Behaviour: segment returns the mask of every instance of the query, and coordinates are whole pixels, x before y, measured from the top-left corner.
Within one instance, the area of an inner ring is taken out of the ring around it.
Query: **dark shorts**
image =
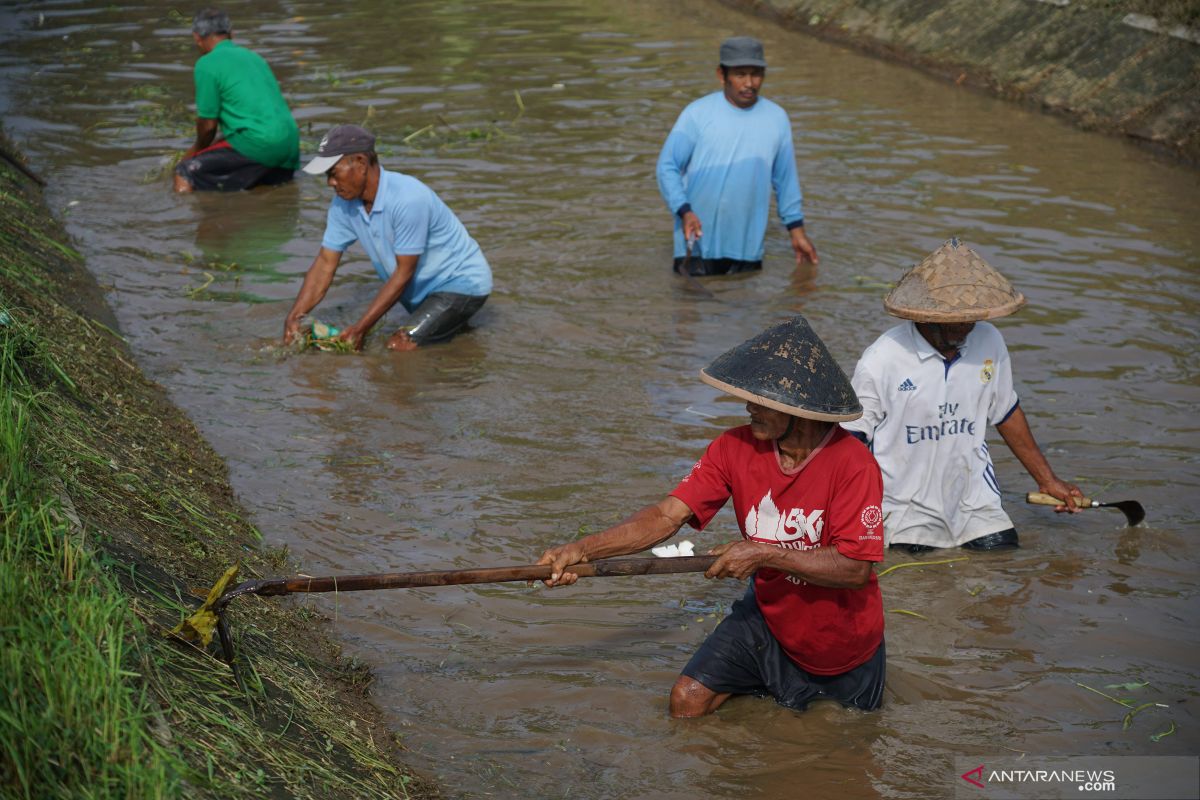
[[[724,275],[745,272],[757,271],[762,269],[762,261],[745,261],[725,258],[719,259],[705,259],[693,257],[689,260],[683,258],[675,258],[673,262],[673,272],[681,273],[684,262],[687,260],[688,272],[694,276]]]
[[[964,549],[978,551],[998,551],[1015,549],[1020,547],[1018,534],[1014,527],[1005,530],[986,534],[961,545]],[[918,555],[938,549],[928,545],[898,542],[889,544],[889,548],[906,552],[911,555]]]
[[[238,191],[251,188],[258,185],[275,185],[289,182],[293,177],[293,169],[267,167],[237,152],[227,142],[223,141],[201,151],[191,158],[180,162],[175,172],[187,180],[195,190]]]
[[[731,612],[704,642],[681,672],[715,692],[773,697],[780,705],[803,711],[812,700],[824,698],[836,700],[845,706],[873,710],[881,706],[885,675],[886,651],[882,641],[870,659],[861,665],[839,675],[828,676],[811,674],[797,665],[788,657],[770,631],[758,607],[752,585],[743,598],[734,603]]]
[[[486,302],[488,295],[476,296],[445,292],[439,292],[428,295],[411,314],[403,329],[416,344],[420,345],[448,339],[461,330],[467,322]]]

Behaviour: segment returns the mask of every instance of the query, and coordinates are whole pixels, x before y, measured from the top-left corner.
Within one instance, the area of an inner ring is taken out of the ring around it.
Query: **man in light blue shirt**
[[[680,114],[660,153],[656,173],[661,194],[675,217],[674,268],[678,273],[685,264],[692,275],[723,274],[761,269],[771,187],[775,192],[779,218],[788,230],[798,265],[806,261],[817,264],[817,252],[805,233],[801,191],[797,174],[791,128],[786,112],[779,105],[758,96],[767,68],[761,43],[749,37],[732,37],[721,44],[717,75],[723,89],[694,101]]]
[[[423,344],[451,338],[485,302],[493,286],[490,267],[481,250],[458,219],[431,189],[412,176],[382,169],[374,150],[375,137],[359,126],[345,125],[334,128],[321,141],[317,155],[304,168],[305,173],[326,175],[327,183],[336,193],[329,210],[321,249],[306,275],[301,290],[285,321],[284,342],[289,344],[300,332],[300,320],[324,298],[344,251],[356,241],[362,244],[384,285],[361,318],[335,337],[361,350],[365,335],[398,300],[411,313],[407,324],[388,339],[387,348],[399,351],[412,350]]]

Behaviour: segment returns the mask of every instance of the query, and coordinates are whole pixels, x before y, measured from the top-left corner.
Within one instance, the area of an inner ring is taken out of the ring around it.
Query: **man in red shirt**
[[[733,694],[771,695],[781,704],[799,710],[821,696],[868,711],[880,707],[885,673],[883,608],[872,564],[883,560],[882,481],[880,470],[866,447],[836,424],[858,418],[863,412],[849,381],[805,319],[797,315],[723,354],[700,374],[706,383],[746,400],[750,423],[720,435],[671,494],[609,529],[545,551],[538,563],[554,567],[548,586],[570,585],[578,579],[569,566],[591,560],[643,551],[672,537],[686,522],[702,530],[731,496],[743,539],[710,550],[719,557],[705,575],[710,578],[753,579],[747,591],[683,669],[670,694],[670,714],[676,718],[710,714]]]

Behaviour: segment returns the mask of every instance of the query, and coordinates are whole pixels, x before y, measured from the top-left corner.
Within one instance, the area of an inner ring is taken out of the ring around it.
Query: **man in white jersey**
[[[1058,478],[1037,445],[1013,387],[1010,357],[1000,332],[985,320],[1012,314],[1025,303],[1025,297],[975,252],[953,238],[907,273],[883,302],[887,312],[906,321],[888,331],[865,350],[854,372],[852,384],[865,410],[862,418],[842,425],[870,445],[884,476],[885,535],[889,545],[915,553],[947,547],[989,550],[1018,547],[1017,531],[1001,506],[1001,495],[986,441],[987,426],[992,423],[1042,491],[1064,501],[1057,509],[1075,512],[1079,488]]]

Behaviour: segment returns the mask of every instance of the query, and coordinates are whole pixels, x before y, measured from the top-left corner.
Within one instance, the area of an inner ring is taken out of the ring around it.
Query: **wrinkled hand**
[[[710,550],[708,554],[720,556],[705,573],[706,578],[734,578],[740,580],[746,579],[761,567],[776,548],[770,545],[742,540],[721,545]]]
[[[550,578],[542,581],[547,587],[566,586],[575,583],[579,576],[564,569],[572,565],[588,561],[581,545],[577,541],[546,550],[536,563],[540,565],[545,564],[551,565],[552,571]]]
[[[1075,504],[1075,499],[1083,497],[1082,491],[1076,486],[1053,476],[1049,481],[1039,484],[1039,491],[1051,495],[1063,501],[1063,505],[1054,507],[1057,514],[1063,512],[1076,513],[1082,509]]]
[[[814,266],[820,262],[815,247],[809,239],[806,234],[803,227],[797,227],[790,230],[791,243],[796,256],[796,260],[797,266],[801,265],[806,261],[811,262]]]

